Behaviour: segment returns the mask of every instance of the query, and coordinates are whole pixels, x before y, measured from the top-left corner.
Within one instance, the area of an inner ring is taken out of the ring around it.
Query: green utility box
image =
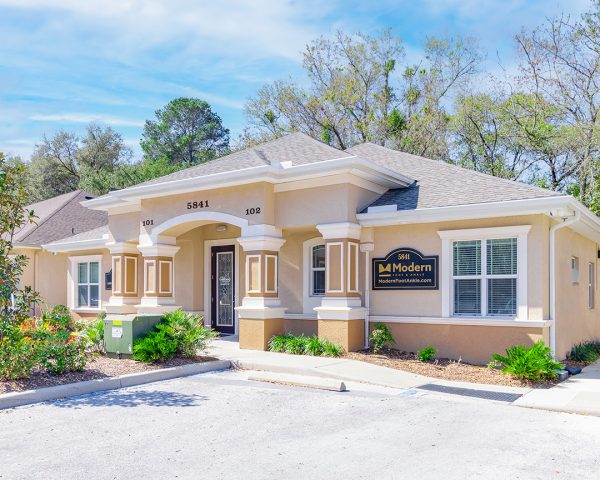
[[[161,319],[161,315],[108,315],[104,321],[104,339],[105,349],[108,356],[119,357],[130,357],[133,352],[132,348],[134,339],[143,336],[151,330]]]

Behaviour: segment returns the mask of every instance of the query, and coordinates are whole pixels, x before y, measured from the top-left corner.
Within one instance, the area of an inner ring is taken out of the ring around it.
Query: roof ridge
[[[22,238],[18,243],[23,243],[24,241],[52,218],[59,212],[65,208],[69,204],[81,193],[85,193],[78,189],[67,193],[72,193],[71,197],[66,200],[63,204],[58,207],[50,214],[39,223],[34,225],[36,226]]]

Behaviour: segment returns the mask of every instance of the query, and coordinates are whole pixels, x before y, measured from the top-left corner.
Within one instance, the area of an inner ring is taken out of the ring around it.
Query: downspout
[[[549,306],[550,314],[549,316],[551,321],[550,326],[550,347],[554,358],[556,358],[556,261],[555,254],[556,232],[560,229],[567,227],[578,221],[580,218],[580,211],[575,211],[574,215],[567,217],[562,217],[562,223],[557,223],[550,228],[549,235],[549,270],[549,293],[550,295],[549,300],[550,304]]]
[[[33,291],[36,292],[38,291],[37,278],[37,274],[39,266],[38,263],[38,250],[34,250],[33,267]],[[36,302],[34,305],[34,311],[33,309],[34,316],[37,316],[37,311],[38,307]]]

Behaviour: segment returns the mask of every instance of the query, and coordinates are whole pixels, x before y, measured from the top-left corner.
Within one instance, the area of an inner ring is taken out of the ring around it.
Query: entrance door
[[[234,244],[225,246],[218,246],[212,247],[211,254],[211,320],[212,328],[222,333],[235,334],[235,318],[234,314],[235,300],[234,294],[235,250]]]

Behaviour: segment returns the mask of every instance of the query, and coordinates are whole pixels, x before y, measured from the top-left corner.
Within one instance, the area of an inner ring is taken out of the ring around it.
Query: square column
[[[173,244],[164,244],[138,245],[138,249],[142,253],[143,259],[143,296],[139,305],[136,305],[137,312],[143,314],[159,314],[179,308],[175,306],[174,263],[174,257],[181,247],[175,245],[173,240]]]
[[[107,245],[112,255],[112,293],[108,303],[104,306],[108,314],[127,314],[136,312],[135,305],[140,302],[140,297],[138,276],[139,252],[136,246],[132,244],[121,242],[114,242]]]
[[[316,225],[325,240],[326,250],[326,266],[325,293],[320,306],[315,308],[318,320],[318,337],[340,344],[346,351],[358,350],[364,348],[365,342],[365,320],[368,310],[362,306],[359,287],[359,253],[360,225],[348,222],[330,224]]]
[[[272,336],[284,333],[284,315],[286,308],[282,307],[278,294],[278,252],[285,241],[281,236],[281,232],[274,227],[270,227],[269,235],[258,235],[239,237],[238,241],[244,251],[245,279],[245,294],[240,307],[236,307],[239,319],[239,335],[240,349],[268,350],[268,343]]]

